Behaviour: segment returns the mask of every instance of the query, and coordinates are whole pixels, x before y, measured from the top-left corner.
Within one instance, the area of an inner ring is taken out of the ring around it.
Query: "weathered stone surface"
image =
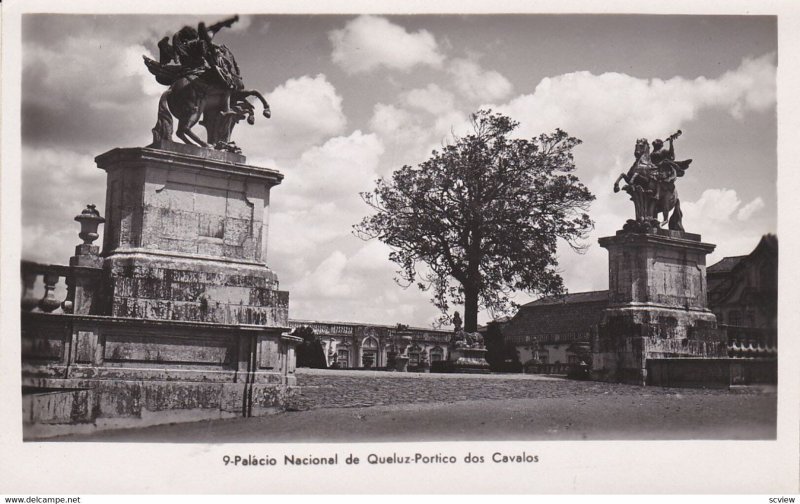
[[[772,384],[777,384],[777,359],[745,359],[711,358],[704,359],[688,358],[666,358],[648,360],[647,365],[648,384],[665,387],[711,387],[726,388],[733,384],[740,385],[761,383]]]
[[[441,362],[435,367],[431,369],[432,372],[465,373],[485,374],[490,372],[490,367],[485,358],[487,351],[485,348],[456,348],[450,350],[449,360],[445,362]]]
[[[283,176],[275,171],[242,164],[245,159],[225,153],[199,155],[190,149],[165,150],[145,149],[116,149],[96,158],[99,167],[108,172],[105,239],[101,267],[94,246],[79,246],[69,269],[75,312],[61,314],[23,313],[22,347],[26,436],[53,433],[46,426],[99,428],[124,425],[129,419],[140,425],[224,416],[265,414],[285,407],[294,385],[294,347],[301,339],[282,334],[288,330],[288,292],[280,291],[277,276],[266,266],[266,214],[271,186],[279,184]]]
[[[73,432],[82,425],[93,428],[138,425],[232,415],[258,415],[271,413],[287,407],[295,383],[292,347],[299,338],[282,334],[286,329],[249,326],[115,318],[111,317],[31,313],[26,315],[25,325],[28,329],[45,328],[52,339],[70,340],[75,352],[66,352],[64,344],[54,358],[69,360],[69,365],[54,366],[52,360],[27,361],[23,367],[23,387],[26,392],[25,407],[26,437]]]
[[[714,250],[714,245],[702,243],[699,236],[681,232],[660,230],[656,233],[640,233],[618,232],[616,236],[601,238],[600,245],[609,250],[609,304],[593,339],[592,378],[605,381],[619,381],[642,385],[647,384],[647,361],[653,359],[679,357],[723,357],[728,353],[724,331],[717,330],[716,318],[707,308],[707,294],[705,272],[705,255]]]
[[[701,242],[698,235],[669,231],[661,231],[652,234],[619,232],[616,236],[600,238],[600,245],[609,250],[609,294],[611,304],[645,303],[652,306],[659,305],[664,307],[705,310],[707,306],[707,293],[705,273],[705,256],[714,250],[715,246]]]
[[[104,313],[112,316],[156,319],[285,326],[288,319],[288,293],[279,291],[277,277],[266,265],[266,218],[270,188],[281,182],[282,175],[275,171],[232,162],[230,157],[199,157],[184,149],[168,152],[146,148],[142,149],[116,149],[96,158],[99,166],[108,172],[107,225],[103,264],[106,305]]]
[[[246,157],[242,154],[225,151],[204,148],[176,142],[169,140],[163,139],[148,146],[151,148],[185,154],[206,159],[235,163],[246,163]]]
[[[112,316],[208,322],[227,324],[256,324],[285,328],[288,322],[288,292],[279,291],[277,277],[265,266],[186,258],[175,258],[141,255],[130,256],[118,254],[107,259],[104,271],[108,291],[106,297],[110,305],[108,309]]]
[[[266,217],[270,188],[282,181],[282,175],[276,171],[223,160],[182,153],[146,148],[142,149],[116,149],[96,158],[99,167],[109,172],[106,209],[107,227],[104,244],[105,255],[137,249],[199,255],[264,263],[266,246]],[[218,244],[209,238],[221,240]]]
[[[22,328],[21,353],[23,361],[53,361],[67,363],[66,348],[69,336],[69,322],[61,318],[43,319],[38,324],[27,324],[27,320],[23,320]],[[31,316],[27,314],[23,317],[28,320]]]
[[[71,380],[59,380],[55,389],[25,389],[23,395],[24,430],[26,438],[44,437],[78,431],[82,424],[93,430],[133,425],[149,425],[179,421],[187,417],[195,419],[231,416],[258,416],[274,413],[288,408],[295,409],[296,392],[294,387],[287,387],[280,384],[262,384],[253,386],[243,383],[208,383],[112,380],[91,382],[90,388],[80,388],[88,383]]]

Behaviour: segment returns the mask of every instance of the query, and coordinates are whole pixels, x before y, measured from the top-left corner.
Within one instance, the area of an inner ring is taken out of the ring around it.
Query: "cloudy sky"
[[[597,225],[582,256],[563,246],[559,259],[567,287],[572,292],[607,288],[607,255],[596,240],[617,230],[634,211],[626,196],[610,192],[615,177],[630,166],[636,137],[662,138],[681,128],[685,134],[675,143],[678,159],[695,159],[678,186],[687,230],[718,246],[708,263],[751,251],[762,234],[777,230],[775,73],[777,62],[776,21],[771,17],[500,15],[394,16],[248,16],[216,38],[234,52],[248,87],[264,91],[274,113],[270,121],[259,116],[255,126],[239,125],[233,136],[252,164],[279,168],[286,177],[272,192],[269,264],[290,294],[290,317],[429,326],[438,316],[425,293],[397,286],[385,246],[355,238],[350,229],[369,211],[357,194],[402,165],[419,163],[452,134],[465,131],[467,114],[485,106],[508,114],[521,123],[519,135],[528,137],[560,127],[584,141],[575,151],[578,176],[597,197],[590,212]],[[162,88],[144,68],[141,54],[157,57],[156,41],[199,18],[187,16],[28,15],[23,19],[22,129],[23,151],[23,258],[65,265],[79,239],[73,217],[88,203],[105,206],[105,173],[95,167],[93,157],[112,148],[148,145]],[[205,15],[207,23],[222,18]]]

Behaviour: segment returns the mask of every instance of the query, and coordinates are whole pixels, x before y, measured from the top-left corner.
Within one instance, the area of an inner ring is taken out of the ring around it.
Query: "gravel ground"
[[[694,397],[702,397],[737,394],[761,394],[763,389],[755,387],[741,387],[728,390],[716,389],[690,389],[647,387],[588,381],[569,380],[552,376],[515,374],[501,375],[432,374],[420,373],[396,373],[361,371],[336,371],[303,369],[298,371],[297,377],[301,392],[296,408],[301,410],[327,408],[360,407],[399,404],[428,403],[452,403],[461,401],[519,399],[541,399],[616,396],[653,397],[678,395]]]
[[[298,380],[302,393],[294,411],[260,418],[240,418],[138,428],[55,438],[59,441],[214,442],[317,442],[422,441],[613,439],[639,440],[652,439],[774,439],[776,434],[777,398],[775,387],[739,387],[728,389],[668,389],[568,380],[551,377],[526,375],[442,375],[344,371],[298,370]]]

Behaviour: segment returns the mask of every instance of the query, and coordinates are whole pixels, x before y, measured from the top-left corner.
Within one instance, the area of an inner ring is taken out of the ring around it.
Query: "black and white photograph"
[[[511,4],[419,8],[394,4],[323,6],[229,2],[157,5],[120,11],[91,2],[13,2],[3,6],[2,360],[3,442],[17,455],[0,460],[17,477],[0,486],[1,494],[227,493],[226,484],[241,483],[233,493],[799,493],[797,342],[793,340],[792,264],[798,127],[796,46],[785,42],[800,13],[783,2],[742,2],[733,10],[643,9],[644,2],[619,2],[607,11],[577,1],[564,11]],[[143,488],[117,474],[83,486],[71,475],[129,465],[142,472]],[[42,456],[57,479],[24,469]]]

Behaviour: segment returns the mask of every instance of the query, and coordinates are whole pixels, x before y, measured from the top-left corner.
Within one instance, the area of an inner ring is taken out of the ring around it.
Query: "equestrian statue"
[[[214,35],[223,28],[232,26],[238,19],[238,15],[207,27],[202,21],[196,29],[186,25],[170,39],[165,36],[159,43],[159,62],[144,56],[144,63],[159,83],[168,86],[159,101],[157,122],[153,130],[153,144],[171,140],[173,132],[173,115],[178,121],[176,135],[186,144],[238,153],[242,152],[230,138],[234,126],[244,118],[251,126],[255,120],[255,107],[248,100],[249,96],[257,98],[263,106],[263,115],[268,119],[271,115],[269,105],[261,93],[255,90],[246,89],[234,56],[225,45],[218,45],[212,42]],[[206,128],[207,138],[204,142],[191,130],[198,123]]]
[[[675,161],[674,142],[683,132],[679,130],[665,140],[670,144],[666,149],[663,141],[659,139],[653,141],[653,152],[651,153],[647,138],[637,139],[634,152],[635,160],[628,172],[619,175],[613,187],[615,193],[620,191],[619,183],[623,180],[628,184],[621,188],[629,194],[634,203],[635,219],[629,221],[622,227],[625,231],[648,232],[666,225],[670,230],[684,231],[679,197],[675,187],[675,180],[684,175],[692,160]],[[663,215],[663,220],[659,220],[659,214]]]

